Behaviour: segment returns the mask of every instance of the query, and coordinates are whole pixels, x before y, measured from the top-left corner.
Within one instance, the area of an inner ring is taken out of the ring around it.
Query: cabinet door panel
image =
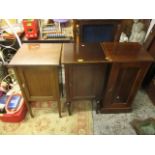
[[[91,98],[97,97],[101,95],[102,90],[104,82],[105,66],[106,65],[100,64],[102,65],[90,64],[82,64],[78,65],[73,65],[68,68],[69,70],[69,79],[68,84],[70,88],[70,90],[69,92],[72,99]]]
[[[57,89],[58,85],[56,68],[48,67],[25,67],[21,69],[19,69],[20,77],[21,77],[25,92],[27,96],[30,100],[34,100],[39,99],[37,100],[44,99],[55,99],[57,94]]]
[[[112,66],[109,76],[109,79],[106,88],[105,92],[106,91],[104,96],[102,105],[103,107],[103,111],[107,112],[106,111],[107,108],[110,113],[110,108],[111,110],[112,111],[119,110],[123,111],[125,108],[126,110],[131,108],[131,102],[132,102],[141,83],[144,77],[144,76],[150,65],[150,63],[114,63]]]
[[[136,68],[131,67],[131,68],[122,67],[119,69],[118,78],[117,76],[117,81],[113,94],[113,101],[115,104],[118,103],[122,103],[126,104],[128,100],[128,96],[135,81],[137,75],[140,70],[137,66],[137,68],[135,67]]]

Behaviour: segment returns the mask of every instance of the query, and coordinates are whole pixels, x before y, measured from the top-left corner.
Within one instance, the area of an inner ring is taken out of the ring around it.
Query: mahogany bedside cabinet
[[[136,43],[119,43],[113,42],[115,43],[101,43],[102,48],[106,58],[110,63],[109,64],[108,78],[103,94],[100,110],[102,112],[124,112],[131,111],[132,109],[132,102],[137,92],[141,85],[143,79],[149,67],[153,61],[153,59],[143,48],[140,44]]]
[[[17,52],[9,64],[9,66],[13,68],[15,72],[18,81],[24,98],[31,116],[33,117],[33,114],[31,108],[30,102],[33,101],[49,101],[53,100],[58,102],[58,110],[60,118],[61,116],[61,108],[60,97],[59,82],[59,78],[60,60],[62,44],[52,44],[44,43],[38,44],[34,43],[28,44],[24,43],[22,46]]]
[[[99,43],[86,43],[88,44],[80,43],[64,43],[62,49],[62,53],[61,62],[64,66],[65,74],[65,79],[66,97],[66,101],[68,109],[69,114],[71,115],[71,103],[73,100],[84,99],[91,99],[100,100],[104,86],[106,69],[106,62],[104,54],[101,47]]]

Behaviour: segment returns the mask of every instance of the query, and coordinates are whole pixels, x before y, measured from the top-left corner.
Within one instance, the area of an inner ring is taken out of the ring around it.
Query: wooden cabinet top
[[[94,63],[105,62],[105,56],[99,43],[68,43],[64,43],[62,49],[62,55],[61,62],[64,64],[70,64],[87,63]]]
[[[106,42],[102,43],[101,44],[101,45],[106,57],[106,61],[107,60],[111,62],[131,62],[148,61],[153,61],[153,59],[145,50],[139,43],[132,43],[134,42],[126,43],[113,42],[115,43],[108,42],[104,43]]]
[[[9,64],[11,66],[21,66],[42,65],[59,65],[60,61],[60,59],[62,44],[60,43],[51,44],[45,43],[40,43],[42,44],[36,43],[38,44],[34,43],[28,44],[24,43],[26,44],[22,44],[22,46],[17,52]]]

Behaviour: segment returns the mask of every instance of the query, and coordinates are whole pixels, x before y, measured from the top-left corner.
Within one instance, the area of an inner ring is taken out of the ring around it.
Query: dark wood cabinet
[[[105,90],[105,94],[103,98],[103,103],[101,111],[104,112],[121,112],[130,111],[131,109],[131,104],[135,96],[137,91],[139,88],[145,74],[149,66],[149,64],[147,63],[113,63],[111,67],[111,68],[108,81],[107,86]]]
[[[81,44],[68,43],[70,44],[63,44],[62,53],[62,59],[61,61],[63,65],[64,63],[65,75],[65,79],[66,97],[68,105],[69,113],[71,114],[70,106],[72,101],[76,99],[93,99],[100,100],[104,86],[106,69],[106,61],[104,58],[104,53],[103,53],[100,45],[98,44],[85,44],[79,43]]]
[[[31,115],[32,117],[33,115],[30,104],[31,101],[48,101],[53,100],[58,102],[58,108],[60,118],[61,116],[61,109],[60,98],[59,81],[60,57],[62,44],[23,44],[19,51],[17,53],[13,58],[9,65],[11,67],[14,69],[15,73],[19,83],[25,100]]]
[[[144,79],[143,83],[143,87],[148,88],[153,79],[155,75],[155,25],[154,25],[147,38],[144,43],[144,45],[143,45],[147,52],[154,58],[154,62],[149,69]]]
[[[145,42],[144,43],[144,47],[151,56],[152,54],[152,56],[154,59],[154,61],[148,71],[145,77],[143,82],[143,86],[145,89],[148,95],[152,101],[152,102],[155,106],[155,94],[154,96],[155,88],[155,25],[154,25],[147,38]]]
[[[64,65],[65,75],[65,80],[66,100],[68,107],[69,114],[71,114],[71,101],[79,99],[95,99],[96,101],[100,101],[99,111],[104,112],[124,112],[132,110],[132,102],[148,69],[153,61],[153,58],[144,49],[140,44],[136,43],[103,42],[105,43],[74,43],[52,44],[42,43],[44,44],[23,44],[11,61],[9,66],[13,68],[16,74],[19,83],[28,108],[30,112],[31,116],[33,116],[30,104],[31,101],[46,101],[53,100],[58,102],[58,108],[60,118],[61,116],[60,91],[59,86],[60,82],[59,78],[60,60],[62,65]]]
[[[103,43],[102,46],[104,52],[109,61],[111,62],[109,71],[108,80],[104,93],[101,106],[101,112],[123,112],[130,111],[132,108],[131,104],[137,92],[146,73],[150,65],[153,60],[151,56],[137,43]]]
[[[108,42],[92,44],[84,43],[77,44],[75,43],[69,44],[63,44],[62,53],[62,57],[61,61],[64,66],[65,70],[65,74],[66,96],[68,105],[69,113],[71,114],[70,106],[72,101],[76,99],[96,99],[100,103],[98,107],[97,111],[104,112],[126,112],[132,110],[132,102],[138,90],[145,75],[153,60],[153,59],[143,48],[140,44],[136,43],[130,43]]]

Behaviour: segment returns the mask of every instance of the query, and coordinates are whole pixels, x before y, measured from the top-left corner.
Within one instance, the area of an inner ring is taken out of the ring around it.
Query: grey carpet
[[[136,134],[136,133],[130,124],[130,122],[134,119],[139,119],[143,120],[148,118],[151,117],[155,118],[155,107],[151,102],[151,101],[145,91],[141,90],[137,93],[137,94],[133,103],[133,111],[129,113],[108,114],[96,114],[95,109],[95,104],[93,104],[93,111],[94,129],[94,134],[99,135],[132,135]]]

